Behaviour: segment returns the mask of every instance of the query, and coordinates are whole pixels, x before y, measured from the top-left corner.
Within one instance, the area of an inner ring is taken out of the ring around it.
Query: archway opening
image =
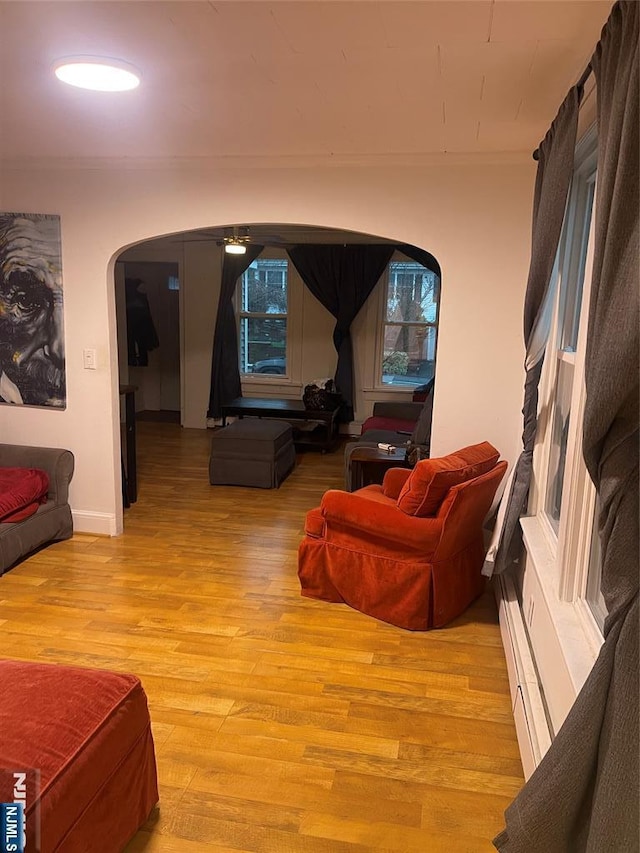
[[[227,239],[237,237],[264,248],[238,280],[234,300],[238,347],[237,357],[243,396],[301,398],[305,385],[317,379],[335,376],[337,355],[334,343],[335,316],[310,292],[288,254],[293,246],[388,245],[391,259],[350,327],[353,352],[353,420],[341,430],[355,436],[377,400],[411,400],[435,377],[441,280],[439,263],[427,251],[370,234],[306,225],[249,223],[206,228],[164,236],[131,246],[118,256],[115,267],[120,377],[120,385],[136,385],[137,419],[180,423],[183,427],[200,429],[215,426],[207,415],[211,384],[213,339]],[[131,303],[140,291],[146,298],[149,316],[157,337],[157,345],[145,354],[131,337]]]

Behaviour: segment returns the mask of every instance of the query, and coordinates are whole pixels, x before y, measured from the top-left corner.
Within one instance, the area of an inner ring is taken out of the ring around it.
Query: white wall
[[[0,210],[61,214],[62,228],[68,406],[64,412],[0,405],[0,432],[3,441],[69,446],[76,454],[76,470],[70,495],[78,529],[115,533],[122,529],[120,474],[117,338],[115,318],[114,260],[124,247],[161,234],[236,222],[295,223],[356,230],[418,245],[433,253],[442,266],[442,297],[432,452],[438,454],[483,438],[493,442],[512,461],[516,455],[521,431],[522,369],[521,315],[528,261],[534,164],[527,156],[458,158],[448,155],[400,165],[389,165],[384,158],[368,166],[355,163],[329,165],[258,161],[231,168],[212,163],[138,162],[135,168],[115,162],[0,165]],[[204,371],[210,355],[210,332],[215,300],[184,319],[190,343],[184,369]],[[82,347],[97,348],[98,370],[82,370]],[[183,263],[203,267],[206,250],[193,243]],[[201,413],[207,399],[184,400],[184,410]]]

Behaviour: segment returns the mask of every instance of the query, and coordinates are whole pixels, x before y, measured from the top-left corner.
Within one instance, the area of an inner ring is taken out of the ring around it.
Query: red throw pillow
[[[398,507],[407,514],[420,517],[427,517],[436,515],[445,496],[452,487],[481,475],[491,470],[499,460],[499,453],[488,441],[461,449],[445,457],[423,460],[417,463],[401,491],[397,503]]]
[[[23,520],[37,511],[39,505],[46,502],[49,485],[49,478],[47,473],[41,469],[0,467],[0,522],[14,522]]]
[[[34,501],[23,508],[10,513],[4,516],[0,521],[0,523],[16,523],[22,521],[36,513],[41,503],[40,501]]]

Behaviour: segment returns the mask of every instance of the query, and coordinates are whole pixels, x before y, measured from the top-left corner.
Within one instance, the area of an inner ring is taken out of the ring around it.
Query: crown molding
[[[488,152],[435,152],[408,154],[323,155],[233,156],[179,157],[13,157],[0,159],[0,175],[7,172],[42,171],[175,171],[181,172],[204,171],[229,171],[251,169],[369,168],[412,168],[439,167],[451,165],[489,165],[512,166],[532,163],[532,149],[525,151]]]

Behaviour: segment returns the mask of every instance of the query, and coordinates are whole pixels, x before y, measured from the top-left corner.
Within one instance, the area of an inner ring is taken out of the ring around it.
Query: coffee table
[[[302,401],[294,399],[239,397],[221,406],[223,427],[228,416],[245,417],[272,418],[293,421],[301,421],[317,424],[318,428],[310,432],[294,431],[294,443],[299,449],[314,447],[324,452],[334,449],[338,440],[338,419],[339,407],[329,410],[307,410]]]

